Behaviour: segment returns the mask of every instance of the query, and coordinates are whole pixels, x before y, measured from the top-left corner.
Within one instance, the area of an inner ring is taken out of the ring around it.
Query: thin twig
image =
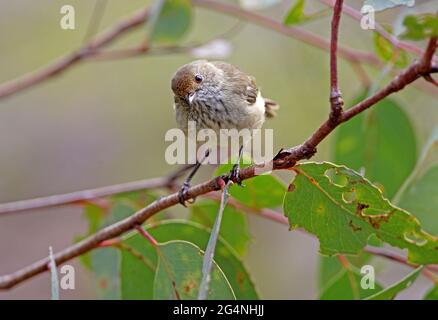
[[[372,30],[380,34],[384,38],[390,42],[395,47],[406,51],[414,54],[418,56],[422,56],[424,54],[424,50],[408,42],[400,40],[395,36],[389,33],[386,29],[376,22],[375,25],[376,29]],[[363,17],[361,13],[354,8],[345,4],[343,7],[343,12],[355,19],[355,20],[360,21]],[[336,0],[319,0],[322,2],[332,7],[335,7]]]
[[[91,16],[83,42],[87,42],[90,38],[94,36],[99,28],[102,19],[107,5],[107,0],[95,0],[95,4],[94,4]]]
[[[197,6],[210,10],[232,16],[255,24],[301,41],[317,48],[329,51],[331,42],[311,32],[301,28],[287,26],[280,22],[254,12],[243,9],[239,6],[223,2],[211,0],[192,0],[192,3]],[[365,63],[375,66],[379,66],[381,64],[378,58],[374,54],[361,51],[345,47],[339,47],[339,55],[343,58],[350,61]]]
[[[337,0],[333,10],[333,15],[331,25],[331,31],[330,54],[330,102],[331,108],[330,119],[335,122],[337,122],[343,110],[344,101],[343,101],[340,89],[339,90],[338,79],[337,56],[338,44],[339,26],[342,12],[343,0]]]
[[[140,225],[139,225],[134,228],[139,232],[139,234],[147,240],[153,247],[157,247],[158,245],[158,243],[156,239],[151,235]]]
[[[44,67],[41,69],[27,74],[19,78],[0,85],[0,98],[4,98],[20,91],[26,89],[55,76],[66,70],[78,62],[91,55],[101,48],[109,44],[126,32],[135,28],[143,24],[149,16],[149,9],[147,8],[136,12],[131,16],[122,20],[93,39],[87,44],[80,49],[61,58],[49,65]]]
[[[0,204],[0,216],[3,214],[47,207],[57,206],[77,203],[81,204],[81,203],[116,194],[150,189],[167,188],[172,185],[175,181],[177,179],[189,169],[193,165],[187,165],[182,167],[173,173],[166,177],[147,179],[97,188],[84,190],[68,193],[18,201]]]

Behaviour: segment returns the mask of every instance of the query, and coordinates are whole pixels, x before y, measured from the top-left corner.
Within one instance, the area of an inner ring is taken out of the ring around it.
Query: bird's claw
[[[190,203],[188,204],[194,203],[195,199],[185,199],[187,198],[187,194],[190,187],[190,184],[186,182],[184,182],[181,188],[178,193],[179,203],[185,207],[187,207],[187,204],[185,203]]]
[[[242,181],[240,177],[240,164],[238,163],[236,163],[231,170],[228,177],[230,180],[236,183],[240,186],[244,186],[242,184]]]

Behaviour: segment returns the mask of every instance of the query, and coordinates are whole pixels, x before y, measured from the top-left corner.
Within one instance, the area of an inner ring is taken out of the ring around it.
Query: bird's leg
[[[240,163],[242,158],[243,152],[243,145],[241,145],[239,151],[239,153],[237,161],[233,166],[233,167],[229,174],[229,179],[236,182],[238,185],[242,186],[242,182],[240,178]]]
[[[193,167],[188,176],[182,185],[178,193],[179,201],[179,203],[186,207],[186,199],[187,193],[190,187],[190,183],[196,173],[199,169],[203,161],[209,156],[210,150],[208,149],[205,153],[204,157],[199,161],[198,159]],[[192,203],[196,200],[194,199],[188,203]]]

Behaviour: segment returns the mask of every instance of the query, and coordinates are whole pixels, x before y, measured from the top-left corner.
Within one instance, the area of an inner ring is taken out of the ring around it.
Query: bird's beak
[[[192,105],[193,100],[195,96],[195,92],[191,92],[187,94],[186,99],[186,100],[189,105]]]

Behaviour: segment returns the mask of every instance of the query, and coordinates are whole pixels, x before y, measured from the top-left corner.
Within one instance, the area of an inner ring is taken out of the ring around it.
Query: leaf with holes
[[[182,241],[173,241],[158,245],[159,256],[159,261],[155,277],[154,288],[154,299],[179,300],[192,300],[197,299],[199,286],[202,278],[203,251],[198,247],[190,242]],[[235,299],[233,291],[226,277],[215,261],[211,273],[211,278],[207,299],[218,300]]]
[[[247,218],[245,214],[228,205],[224,211],[220,232],[220,236],[224,239],[235,249],[239,256],[243,256],[246,252],[249,244],[250,238],[248,227]],[[197,222],[209,228],[212,227],[219,209],[219,203],[212,201],[205,201],[201,202],[197,202],[195,205],[191,206],[191,211],[190,220]]]
[[[367,300],[391,300],[395,298],[397,294],[411,286],[412,284],[416,279],[419,275],[423,268],[424,267],[419,267],[403,279],[400,281],[392,285],[373,295],[367,298]]]
[[[358,254],[367,243],[369,237],[374,234],[381,240],[393,246],[408,250],[408,258],[411,262],[421,264],[438,263],[438,238],[431,235],[422,230],[420,224],[416,218],[407,212],[394,206],[386,199],[382,195],[381,191],[358,173],[344,166],[339,166],[328,162],[320,163],[309,162],[298,165],[294,168],[297,174],[290,186],[284,200],[284,213],[288,217],[291,227],[302,227],[319,238],[321,253],[326,255],[341,254]]]

